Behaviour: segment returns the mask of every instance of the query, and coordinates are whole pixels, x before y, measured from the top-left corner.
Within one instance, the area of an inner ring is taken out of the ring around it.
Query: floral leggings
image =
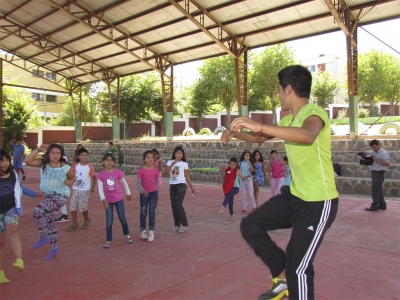
[[[51,250],[54,250],[58,248],[57,222],[57,212],[59,208],[66,204],[66,197],[56,194],[45,194],[43,201],[38,204],[33,210],[33,216],[39,230],[39,234],[41,238],[49,238],[50,242]]]

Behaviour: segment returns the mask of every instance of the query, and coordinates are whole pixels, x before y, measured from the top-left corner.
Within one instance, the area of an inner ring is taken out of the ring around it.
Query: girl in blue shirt
[[[245,215],[247,211],[247,198],[249,198],[251,202],[253,210],[254,211],[257,207],[255,199],[252,178],[252,174],[254,171],[254,163],[249,150],[245,150],[242,154],[240,160],[239,159],[240,170],[242,174],[245,179],[239,178],[240,186],[240,190],[242,194],[242,206],[241,215]]]

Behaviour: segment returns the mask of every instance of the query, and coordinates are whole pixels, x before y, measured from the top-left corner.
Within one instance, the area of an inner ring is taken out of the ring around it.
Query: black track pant
[[[242,220],[240,227],[241,231],[243,237],[255,252],[269,268],[273,278],[278,276],[285,269],[290,299],[314,299],[314,276],[313,261],[317,251],[323,239],[326,230],[330,227],[336,216],[338,208],[338,198],[332,200],[315,202],[306,202],[291,194],[289,186],[283,186],[281,194],[273,197],[248,216]],[[289,242],[285,251],[277,246],[271,239],[266,231],[293,227],[292,233]]]

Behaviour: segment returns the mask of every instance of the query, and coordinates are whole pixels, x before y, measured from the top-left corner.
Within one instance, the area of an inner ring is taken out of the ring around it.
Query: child
[[[252,205],[254,211],[257,207],[255,200],[254,193],[252,178],[252,174],[254,171],[254,164],[252,160],[251,154],[249,150],[245,150],[242,154],[239,162],[240,170],[244,178],[239,180],[240,184],[240,189],[242,192],[242,207],[241,214],[245,216],[247,209],[247,197],[249,197],[251,201]]]
[[[162,172],[163,163],[159,155],[159,151],[156,149],[152,149],[152,150],[154,157],[154,166],[158,169],[159,173],[158,184],[159,189],[161,187],[162,179],[161,170]],[[158,207],[157,209],[159,197],[157,197],[155,208],[155,212],[157,213],[158,211]]]
[[[57,220],[57,222],[67,222],[69,220],[68,216],[67,207],[67,203],[60,207],[61,215]],[[66,163],[68,164],[68,158],[65,154],[63,157]],[[75,157],[77,157],[76,155],[76,151],[78,150],[75,150]],[[77,158],[76,159],[79,161],[79,159]],[[79,144],[79,145],[83,146],[80,144]],[[64,151],[65,153],[65,150]],[[68,202],[68,199],[67,200]]]
[[[14,151],[13,156],[13,166],[19,176],[19,172],[20,170],[23,175],[23,180],[27,179],[26,178],[26,175],[23,168],[23,163],[24,159],[23,157],[25,152],[25,148],[22,144],[22,139],[18,138],[15,140],[13,140],[9,142]]]
[[[154,167],[154,156],[152,150],[144,151],[143,158],[145,165],[140,168],[137,174],[137,186],[140,192],[140,221],[141,239],[146,239],[150,242],[154,241],[155,225],[155,209],[156,201],[158,197],[158,183],[159,173],[158,169]],[[149,211],[149,235],[147,235],[146,230],[146,219],[148,209]]]
[[[289,159],[285,156],[283,159],[283,161],[286,167],[285,175],[283,185],[285,185],[290,186],[292,182],[291,175],[291,171],[290,166],[288,160]]]
[[[271,189],[272,197],[281,193],[281,188],[283,184],[286,167],[282,159],[279,158],[278,153],[275,149],[270,152],[271,159],[268,168],[268,176],[267,178],[268,182],[271,178]],[[271,175],[271,171],[272,173],[272,178]]]
[[[172,159],[168,161],[164,170],[164,175],[170,174],[170,196],[171,204],[175,227],[172,228],[172,232],[177,232],[182,233],[188,230],[188,223],[185,211],[183,207],[183,201],[187,187],[187,183],[190,187],[193,195],[195,194],[195,190],[190,178],[183,147],[177,146],[173,151]]]
[[[78,155],[78,151],[83,148],[83,145],[82,144],[78,144],[76,150],[74,150],[74,159],[75,163],[78,163],[79,161]]]
[[[22,193],[32,198],[39,197],[43,198],[43,194],[39,194],[21,185],[19,180],[19,176],[14,172],[12,172],[11,157],[9,153],[1,149],[0,150],[0,231],[0,284],[10,282],[5,276],[2,263],[3,263],[3,254],[5,243],[5,233],[6,233],[11,243],[15,258],[15,263],[13,263],[13,268],[18,272],[24,271],[24,264],[22,258],[21,242],[18,230],[18,215],[22,215],[21,195]]]
[[[51,251],[45,260],[50,260],[59,253],[58,245],[57,224],[57,210],[66,203],[66,198],[70,196],[70,191],[69,187],[75,182],[75,176],[73,171],[70,166],[66,163],[62,157],[64,156],[63,148],[57,144],[52,144],[48,145],[44,144],[31,151],[31,152],[25,159],[25,164],[32,166],[40,167],[40,188],[44,195],[44,199],[33,209],[33,216],[39,230],[40,239],[32,245],[32,248],[38,248],[43,246],[50,241]],[[45,151],[43,160],[35,158],[40,151]]]
[[[264,183],[266,180],[266,169],[264,163],[263,157],[260,151],[258,150],[254,150],[252,154],[252,158],[254,163],[254,166],[255,170],[253,176],[253,184],[255,200],[257,207],[258,203],[259,187],[264,185]]]
[[[77,151],[77,157],[79,158],[79,162],[74,164],[72,168],[75,173],[76,180],[73,186],[73,191],[71,199],[70,205],[72,220],[72,225],[66,230],[72,231],[78,228],[77,217],[77,209],[79,206],[79,211],[83,213],[84,219],[84,223],[81,229],[87,229],[90,224],[90,220],[88,216],[88,202],[90,194],[94,192],[97,181],[96,174],[92,165],[88,161],[88,156],[89,154],[87,149],[83,148]]]
[[[229,206],[230,216],[229,221],[233,221],[233,209],[234,195],[238,194],[240,185],[239,180],[240,176],[244,181],[245,179],[239,168],[239,163],[236,157],[232,157],[229,162],[229,167],[222,167],[219,172],[225,172],[224,182],[223,185],[223,189],[225,197],[221,208],[215,214],[219,214],[223,213],[226,206],[229,202]]]
[[[108,148],[106,149],[105,154],[110,153],[114,156],[116,155],[114,154],[118,151],[117,150],[115,147],[114,149],[113,142],[109,142],[108,144]]]
[[[107,241],[103,248],[110,248],[112,240],[113,210],[115,206],[125,237],[127,243],[132,243],[132,240],[129,235],[129,228],[126,220],[124,208],[123,196],[121,188],[121,183],[124,188],[126,193],[126,198],[129,202],[131,199],[131,195],[130,190],[127,184],[122,171],[114,168],[115,158],[111,153],[106,153],[103,157],[102,162],[103,160],[104,169],[97,174],[98,188],[101,201],[106,212],[106,233]]]

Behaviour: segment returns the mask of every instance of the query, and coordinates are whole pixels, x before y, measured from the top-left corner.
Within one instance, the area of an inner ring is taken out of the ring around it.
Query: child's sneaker
[[[188,230],[188,226],[181,226],[178,231],[180,233],[182,233]]]
[[[78,224],[72,224],[71,226],[67,228],[67,231],[72,231],[78,228]]]
[[[245,215],[246,214],[246,210],[241,210],[241,215]]]
[[[85,220],[83,226],[82,225],[81,229],[87,229],[89,227],[91,220],[90,218],[89,220]]]
[[[178,226],[174,226],[176,227],[173,227],[171,231],[174,232],[178,232],[179,231],[179,227]]]
[[[151,230],[149,232],[149,236],[147,240],[147,241],[151,242],[154,241],[154,234],[155,232]]]
[[[126,235],[125,238],[126,238],[126,242],[128,243],[132,243],[133,242],[129,235]]]
[[[107,241],[103,246],[103,248],[107,248],[106,249],[111,247],[111,241]]]
[[[59,222],[65,222],[69,220],[68,216],[66,215],[61,215],[61,217],[56,221]]]
[[[287,284],[287,281],[276,278],[272,278],[272,284],[267,292],[260,295],[258,299],[259,300],[279,300],[283,298],[284,297],[288,297],[289,295]]]
[[[148,234],[147,236],[146,230],[143,230],[141,233],[141,239],[146,240],[144,239],[148,239]]]

